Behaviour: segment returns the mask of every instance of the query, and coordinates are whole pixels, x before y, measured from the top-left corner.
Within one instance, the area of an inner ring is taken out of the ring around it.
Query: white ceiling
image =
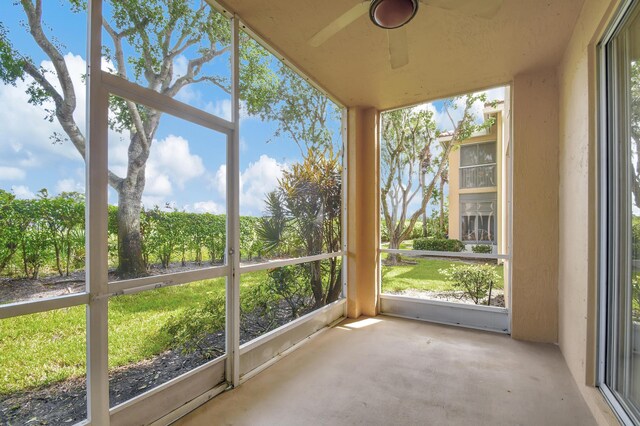
[[[223,6],[237,14],[259,35],[346,106],[371,106],[384,109],[407,105],[473,90],[486,88],[511,81],[513,76],[538,69],[556,66],[561,58],[581,9],[584,0],[505,0],[498,14],[491,19],[476,18],[422,5],[415,19],[407,25],[410,62],[403,68],[392,70],[389,63],[386,31],[373,25],[366,14],[319,47],[313,49],[307,41],[323,27],[350,8],[357,4],[360,0],[228,0]]]

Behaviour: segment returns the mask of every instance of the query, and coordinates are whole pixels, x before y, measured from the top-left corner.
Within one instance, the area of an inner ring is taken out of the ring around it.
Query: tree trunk
[[[341,273],[342,268],[338,266],[338,258],[331,258],[330,261],[330,284],[325,303],[327,304],[331,303],[337,300],[340,296],[342,290]]]
[[[141,200],[142,196],[143,185],[134,186],[128,185],[125,181],[118,193],[119,194],[117,219],[118,225],[118,248],[119,264],[117,272],[119,277],[124,278],[130,278],[143,276],[147,274],[142,252],[142,239],[140,229],[140,217],[142,204]]]
[[[61,257],[59,244],[56,242],[54,242],[54,247],[56,262],[56,267],[61,278],[64,274],[61,265]]]
[[[427,214],[426,208],[423,213],[423,217],[422,232],[424,238],[428,237]]]
[[[386,261],[386,265],[395,266],[401,263],[402,259],[400,254],[388,254]],[[390,235],[389,244],[389,249],[396,250],[400,248],[401,241],[395,232]]]
[[[70,274],[70,265],[72,248],[71,247],[71,242],[67,232],[67,237],[66,258],[66,262],[65,269],[67,278]]]

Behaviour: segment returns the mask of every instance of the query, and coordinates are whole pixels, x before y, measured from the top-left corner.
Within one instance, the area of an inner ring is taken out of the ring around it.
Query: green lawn
[[[5,394],[85,375],[86,356],[85,341],[85,306],[76,307],[0,320],[0,394]],[[112,298],[109,303],[109,367],[114,368],[147,359],[163,351],[168,341],[167,336],[162,335],[161,328],[170,317],[177,315],[187,309],[201,305],[207,298],[225,292],[225,278],[220,278]],[[262,279],[266,271],[242,275],[241,287],[248,287]]]
[[[426,291],[450,291],[454,290],[451,284],[439,271],[441,269],[446,269],[454,264],[461,264],[465,262],[454,260],[405,258],[405,260],[418,262],[414,265],[388,266],[382,266],[382,293],[398,293],[405,290]],[[502,289],[504,280],[503,275],[503,265],[497,265],[497,271],[501,279],[500,284],[497,286]]]
[[[0,320],[0,394],[5,394],[85,375],[85,306],[80,306],[53,311]],[[225,280],[221,278],[112,298],[109,303],[109,368],[115,368],[150,358],[164,350],[169,339],[160,332],[168,319],[190,308],[201,305],[209,297],[223,294],[225,290]],[[438,271],[461,261],[432,259],[415,259],[418,264],[383,268],[383,291],[393,293],[409,289],[415,290],[440,291],[452,290],[451,286]],[[242,275],[241,287],[246,288],[263,279],[266,271]],[[500,265],[498,271],[502,278],[503,269]]]

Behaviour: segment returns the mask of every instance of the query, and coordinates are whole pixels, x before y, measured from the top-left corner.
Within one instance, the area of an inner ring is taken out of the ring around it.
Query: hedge
[[[416,250],[439,251],[452,252],[460,252],[464,250],[465,246],[460,240],[450,239],[442,239],[422,238],[418,238],[413,241],[413,249]]]

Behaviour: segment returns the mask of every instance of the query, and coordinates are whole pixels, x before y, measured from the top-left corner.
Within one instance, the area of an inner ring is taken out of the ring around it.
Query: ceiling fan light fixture
[[[418,9],[419,0],[372,0],[369,11],[370,18],[373,23],[381,28],[390,29],[398,28],[408,23],[415,15]]]

